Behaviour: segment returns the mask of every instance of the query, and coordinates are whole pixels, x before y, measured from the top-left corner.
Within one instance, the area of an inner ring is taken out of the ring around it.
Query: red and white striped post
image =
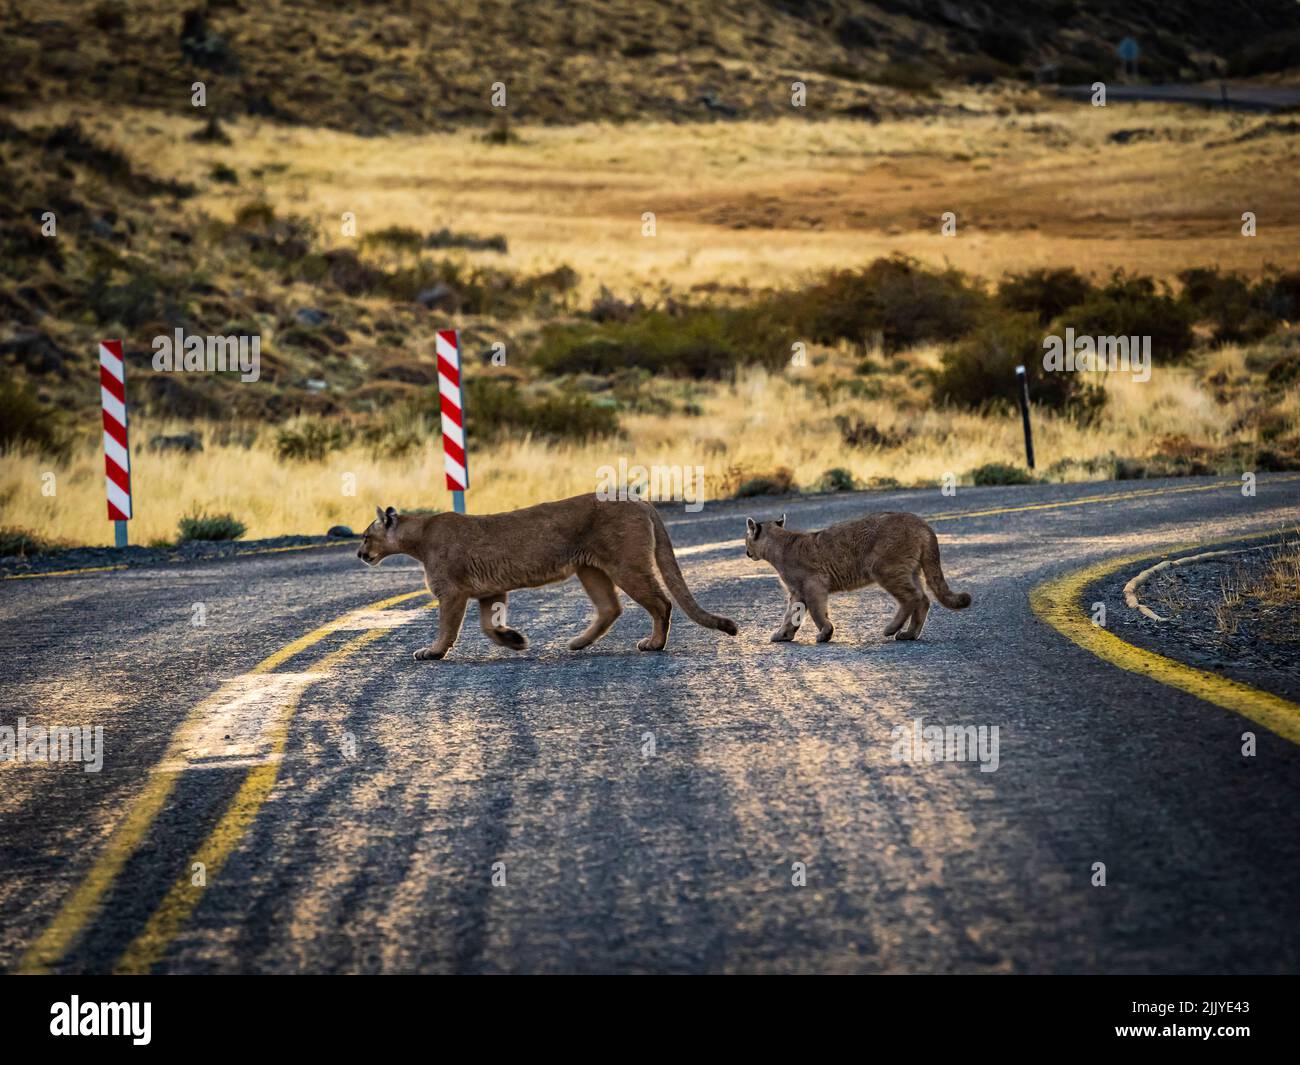
[[[468,486],[468,476],[458,332],[454,330],[441,330],[437,333],[436,350],[446,481],[447,488],[452,492],[455,513],[465,513],[464,493]]]
[[[132,516],[132,509],[124,363],[121,340],[105,340],[99,344],[100,375],[108,518],[115,522],[115,544],[120,548],[127,546],[127,522]]]

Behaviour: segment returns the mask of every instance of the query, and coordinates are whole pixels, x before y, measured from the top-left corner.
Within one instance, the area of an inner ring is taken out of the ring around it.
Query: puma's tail
[[[695,599],[686,584],[675,557],[671,541],[666,527],[656,509],[647,502],[646,506],[651,516],[654,530],[654,547],[656,563],[672,597],[687,615],[699,625],[720,630],[734,637],[738,631],[735,622],[728,618],[712,614],[704,610]]]
[[[948,585],[941,568],[937,538],[933,530],[929,530],[928,540],[923,550],[922,567],[928,586],[941,604],[950,609],[959,610],[970,606],[973,597],[967,592],[954,593]]]

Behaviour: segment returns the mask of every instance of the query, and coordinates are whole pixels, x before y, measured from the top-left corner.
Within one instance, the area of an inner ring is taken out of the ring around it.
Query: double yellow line
[[[1155,556],[1147,555],[1102,563],[1035,588],[1029,600],[1036,614],[1079,645],[1119,667],[1148,676],[1250,717],[1288,739],[1300,743],[1300,707],[1276,697],[1132,647],[1104,630],[1097,629],[1079,612],[1079,597],[1089,584],[1133,563]],[[250,768],[230,805],[117,963],[116,972],[146,973],[159,961],[200,900],[204,888],[192,884],[187,871],[197,862],[203,863],[207,877],[217,874],[236,848],[274,787],[292,719],[306,687],[289,696],[271,731],[271,758]],[[117,877],[146,836],[174,788],[178,773],[161,768],[180,754],[179,739],[200,719],[209,699],[196,706],[179,727],[160,764],[109,839],[87,875],[20,960],[17,972],[48,972],[64,958],[100,910]],[[1088,496],[1077,499],[932,515],[930,521],[954,520],[1238,487],[1238,481],[1220,481],[1213,484],[1146,489]],[[418,590],[385,599],[345,614],[277,650],[254,667],[252,674],[268,673],[370,611],[381,610],[427,594]],[[389,630],[379,627],[365,631],[322,659],[314,671],[323,679],[344,660]],[[694,549],[701,552],[731,545],[727,542]]]
[[[76,890],[67,899],[43,933],[27,950],[17,966],[18,973],[47,973],[62,960],[103,905],[104,899],[132,854],[138,849],[175,787],[179,772],[161,768],[180,757],[179,739],[200,720],[211,699],[196,705],[177,730],[167,752]],[[238,843],[276,781],[292,717],[307,687],[298,689],[281,709],[271,731],[271,758],[252,767],[221,820],[204,841],[117,965],[118,972],[148,972],[198,903],[203,887],[192,885],[188,873],[196,861],[204,864],[207,877],[218,873]],[[428,594],[422,590],[391,597],[347,613],[289,643],[258,663],[250,674],[265,674],[371,611],[381,610]],[[373,627],[350,640],[321,660],[313,671],[323,680],[335,666],[389,630]]]

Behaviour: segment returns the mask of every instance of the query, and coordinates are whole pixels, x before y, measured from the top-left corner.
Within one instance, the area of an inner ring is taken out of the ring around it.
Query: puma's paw
[[[906,630],[898,632],[894,638],[897,641],[912,641],[916,639],[916,634]]]
[[[417,661],[441,660],[445,655],[447,651],[440,651],[431,646],[421,648],[415,651],[413,657]]]
[[[646,637],[637,642],[637,647],[639,651],[663,651],[665,644],[656,642],[653,637]]]
[[[782,630],[778,630],[771,635],[770,642],[791,642],[794,638],[794,633]]]
[[[822,643],[829,642],[832,638],[834,630],[833,626],[823,630],[819,630],[816,639],[817,643]]]
[[[517,650],[525,650],[528,646],[528,640],[524,635],[516,630],[510,629],[501,629],[496,632],[502,645],[510,649]]]

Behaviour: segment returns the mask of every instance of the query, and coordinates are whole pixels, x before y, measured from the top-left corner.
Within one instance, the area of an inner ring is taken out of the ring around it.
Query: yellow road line
[[[1206,544],[1182,544],[1162,552],[1141,554],[1100,562],[1039,585],[1030,593],[1030,605],[1036,615],[1079,646],[1114,666],[1178,689],[1210,703],[1239,714],[1293,742],[1300,743],[1300,704],[1221,676],[1182,663],[1131,644],[1092,622],[1083,612],[1080,600],[1087,587],[1124,569],[1156,558],[1223,543],[1241,542],[1279,535],[1275,533],[1229,538]]]
[[[47,972],[62,959],[100,909],[104,899],[128,860],[145,837],[175,786],[178,774],[170,772],[151,772],[143,791],[132,803],[126,815],[111,835],[86,876],[61,907],[39,938],[25,952],[16,969],[21,973]],[[402,594],[369,604],[321,626],[278,650],[253,668],[252,673],[267,672],[341,628],[354,613],[382,609],[428,593],[422,590]],[[204,700],[195,707],[177,729],[176,736],[182,736],[189,732],[210,700]],[[158,766],[165,765],[174,758],[174,737]]]
[[[129,568],[125,563],[106,566],[92,567],[26,574],[8,574],[0,578],[4,580],[34,579],[48,577],[56,577],[88,573],[103,572],[121,570]]]
[[[928,522],[988,516],[1018,512],[1062,508],[1102,502],[1124,501],[1152,496],[1208,491],[1226,487],[1241,488],[1241,481],[1219,481],[1212,484],[1144,489],[1127,492],[1101,494],[1069,500],[1021,505],[989,509],[980,511],[953,512],[935,515],[923,515]]]
[[[290,723],[306,687],[298,690],[282,708],[273,729],[270,761],[251,768],[221,820],[195,852],[183,871],[150,917],[145,927],[127,948],[114,970],[118,974],[148,973],[189,918],[203,894],[204,885],[193,885],[190,873],[196,863],[203,863],[205,880],[218,875],[267,799],[278,777],[280,759],[286,746]],[[323,679],[336,665],[363,647],[391,630],[381,628],[366,631],[325,657],[314,669]]]

